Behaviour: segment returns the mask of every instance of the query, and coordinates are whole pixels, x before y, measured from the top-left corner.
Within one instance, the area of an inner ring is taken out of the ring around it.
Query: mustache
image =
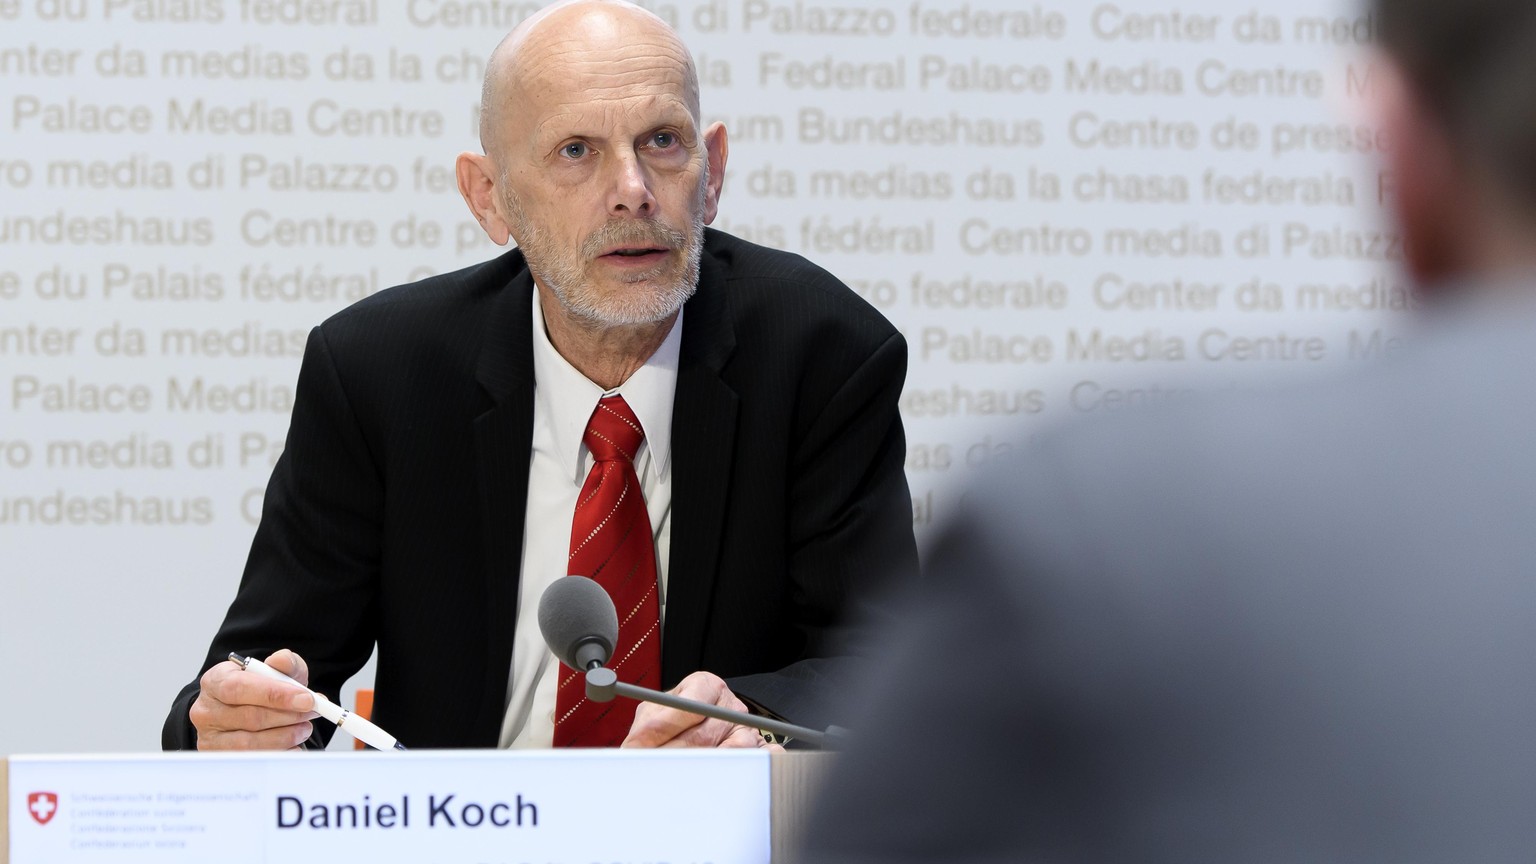
[[[683,248],[688,242],[688,235],[650,219],[625,219],[610,221],[586,238],[582,246],[583,257],[588,260],[596,258],[615,246],[640,245],[671,249]]]

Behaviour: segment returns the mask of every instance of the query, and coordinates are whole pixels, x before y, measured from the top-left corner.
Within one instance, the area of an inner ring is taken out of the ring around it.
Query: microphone
[[[585,674],[585,696],[595,702],[610,702],[616,695],[654,703],[686,712],[753,728],[823,747],[846,735],[846,730],[834,726],[825,731],[814,730],[766,717],[740,712],[619,681],[615,672],[604,665],[611,657],[617,643],[618,623],[616,610],[609,593],[591,578],[571,575],[552,582],[540,599],[537,618],[541,633],[550,650],[567,666]]]
[[[608,592],[591,578],[575,575],[555,580],[542,594],[537,613],[538,625],[545,642],[562,663],[579,672],[607,664],[617,643],[619,625],[615,607]]]

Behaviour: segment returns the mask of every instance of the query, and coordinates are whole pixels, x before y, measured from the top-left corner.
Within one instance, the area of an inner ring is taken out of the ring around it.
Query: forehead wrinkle
[[[616,58],[588,49],[570,52],[553,62],[540,65],[532,76],[523,82],[531,113],[542,117],[534,126],[534,138],[540,137],[551,126],[591,123],[595,127],[611,127],[618,116],[630,117],[648,112],[658,115],[658,120],[676,123],[679,119],[669,116],[674,108],[680,109],[692,126],[696,121],[688,96],[686,72],[668,52],[659,53],[644,46],[632,46]]]

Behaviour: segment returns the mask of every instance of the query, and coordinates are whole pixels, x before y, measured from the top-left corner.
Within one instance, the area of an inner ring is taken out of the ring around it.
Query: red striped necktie
[[[620,396],[602,398],[590,419],[583,440],[595,460],[579,494],[573,520],[568,574],[588,576],[603,586],[614,600],[620,623],[618,643],[608,664],[622,681],[654,689],[660,685],[660,647],[658,582],[651,524],[633,462],[645,435],[635,415]],[[622,697],[602,704],[585,699],[583,676],[561,664],[553,744],[557,747],[599,747],[620,745],[632,724],[637,702]]]

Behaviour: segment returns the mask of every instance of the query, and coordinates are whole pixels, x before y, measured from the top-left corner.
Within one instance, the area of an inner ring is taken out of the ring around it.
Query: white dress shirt
[[[646,434],[635,464],[653,530],[661,611],[665,614],[671,502],[670,438],[682,325],[681,311],[664,342],[647,362],[616,390],[604,391],[567,362],[550,343],[542,313],[538,289],[534,289],[532,307],[533,350],[535,389],[532,446],[517,608],[507,706],[499,742],[502,747],[535,748],[552,746],[559,663],[544,644],[537,622],[537,607],[544,590],[553,580],[567,575],[572,520],[578,495],[593,462],[583,439],[588,419],[602,396],[622,395]]]

